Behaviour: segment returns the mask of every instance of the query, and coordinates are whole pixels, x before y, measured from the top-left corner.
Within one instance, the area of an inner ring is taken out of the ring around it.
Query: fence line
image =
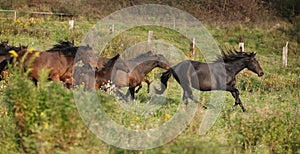
[[[59,15],[60,17],[65,16],[74,16],[74,14],[59,13],[49,12],[40,12],[34,11],[36,12],[27,11],[23,11],[9,10],[0,10],[0,12],[14,12],[14,20],[18,19],[17,18],[17,13],[21,13],[34,14],[49,15]]]

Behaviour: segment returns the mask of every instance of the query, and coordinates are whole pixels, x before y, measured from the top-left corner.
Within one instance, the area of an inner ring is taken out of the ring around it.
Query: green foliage
[[[13,76],[9,78],[8,85],[4,93],[3,104],[6,115],[1,121],[1,126],[5,126],[10,123],[13,125],[9,127],[3,127],[4,134],[2,140],[5,138],[14,139],[15,142],[10,143],[19,143],[19,148],[25,152],[34,153],[40,152],[44,153],[52,151],[56,148],[62,149],[66,149],[72,146],[80,145],[80,140],[84,136],[86,129],[85,125],[82,122],[78,113],[73,111],[77,109],[73,100],[72,101],[73,96],[71,91],[65,89],[62,85],[51,82],[45,82],[46,76],[42,77],[41,83],[36,88],[33,82],[20,73],[17,68],[12,71]],[[9,118],[12,121],[8,121]],[[10,144],[6,145],[10,147]]]
[[[241,149],[252,152],[260,153],[264,151],[283,153],[287,152],[290,153],[298,151],[300,138],[299,137],[300,133],[298,125],[300,121],[298,117],[299,115],[299,110],[297,110],[297,104],[286,103],[282,103],[279,105],[275,105],[269,104],[263,108],[259,107],[251,107],[251,113],[246,114],[225,112],[223,114],[227,124],[227,126],[231,133],[227,135],[231,143],[230,143],[234,148]]]
[[[291,29],[292,25],[283,23],[283,27],[275,28],[271,24],[267,30],[262,26],[248,27],[241,25],[210,26],[209,29],[220,45],[226,45],[230,47],[235,47],[239,36],[244,34],[246,51],[252,51],[257,52],[257,58],[266,74],[261,78],[247,70],[238,75],[237,86],[241,94],[241,100],[249,113],[242,113],[239,107],[235,112],[231,108],[234,103],[232,96],[228,94],[221,114],[214,125],[205,136],[200,136],[198,130],[205,111],[199,110],[188,128],[171,142],[158,148],[142,151],[130,151],[117,148],[104,143],[88,130],[77,111],[72,92],[59,83],[48,82],[46,75],[40,79],[37,87],[18,69],[12,69],[10,74],[0,84],[0,148],[2,153],[21,153],[25,152],[32,153],[145,153],[295,153],[299,152],[299,145],[300,141],[299,126],[300,79],[299,60],[299,42],[296,36],[290,37],[298,29]],[[111,95],[97,90],[97,95],[102,98],[101,105],[103,109],[112,119],[128,128],[135,129],[148,129],[156,127],[169,120],[175,113],[180,106],[182,94],[180,86],[171,78],[169,87],[166,92],[169,96],[166,104],[155,104],[145,111],[150,114],[142,114],[138,107],[145,110],[150,96],[146,91],[145,84],[137,96],[137,101],[132,104],[126,104],[129,111],[124,111],[120,103],[116,102]],[[69,33],[67,21],[55,21],[49,18],[34,19],[35,23],[25,18],[20,18],[19,21],[1,20],[0,29],[6,31],[0,34],[1,38],[10,40],[15,45],[19,42],[40,49],[47,49],[59,39],[75,39],[75,43],[79,44],[81,38],[89,29],[93,23],[88,21],[76,21],[74,31]],[[150,29],[154,31],[155,40],[164,40],[170,42],[186,54],[189,49],[189,43],[187,39],[173,30],[152,26],[144,26],[131,29],[117,36],[103,51],[103,56],[111,57],[117,53],[121,53],[126,49],[142,41],[147,41],[147,34]],[[281,51],[287,40],[290,42],[288,67],[281,67]],[[157,69],[149,74],[149,79],[158,81],[162,70]],[[200,99],[202,103],[209,103],[209,98],[204,91]],[[21,29],[29,29],[38,30],[33,34],[27,33]],[[38,29],[45,29],[50,31],[50,35],[46,36]],[[195,59],[203,61],[200,57]],[[9,23],[14,25],[9,27]]]

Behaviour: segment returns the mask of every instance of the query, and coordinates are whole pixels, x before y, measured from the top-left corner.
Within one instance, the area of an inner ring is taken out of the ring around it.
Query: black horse
[[[0,81],[4,79],[4,72],[8,70],[8,64],[11,63],[13,58],[10,52],[13,51],[17,53],[23,49],[26,49],[27,47],[28,46],[24,46],[20,45],[19,47],[13,46],[9,46],[8,41],[6,42],[1,42],[0,45]]]
[[[246,68],[257,74],[258,76],[262,76],[264,73],[258,62],[255,57],[256,54],[252,52],[252,53],[241,52],[229,50],[228,52],[222,51],[222,55],[218,56],[218,57],[214,62],[210,63],[204,63],[190,60],[186,60],[174,66],[162,74],[161,79],[161,90],[155,89],[157,94],[162,94],[167,87],[167,82],[169,78],[173,75],[177,82],[180,84],[184,91],[183,96],[183,100],[187,106],[188,102],[188,98],[192,99],[194,102],[199,103],[194,97],[192,91],[192,87],[201,91],[222,90],[229,91],[235,99],[234,110],[238,104],[242,108],[243,112],[247,112],[243,105],[239,97],[239,90],[235,87],[236,81],[236,75],[242,70]]]

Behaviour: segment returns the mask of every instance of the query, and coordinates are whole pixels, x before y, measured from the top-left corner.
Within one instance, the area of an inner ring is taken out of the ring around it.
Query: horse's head
[[[157,61],[157,66],[166,70],[170,69],[171,67],[171,66],[168,60],[161,54],[156,54],[158,55],[154,55]]]
[[[0,50],[2,50],[8,48],[10,46],[8,42],[9,41],[1,41],[0,46]]]
[[[121,58],[120,59],[120,55],[118,53],[117,55],[110,59],[108,61],[104,66],[103,71],[112,70],[114,68],[116,70],[120,70],[126,72],[127,74],[130,70],[125,61]]]
[[[97,63],[97,59],[96,55],[92,49],[91,47],[87,46],[80,46],[77,51],[77,55],[79,55],[79,59],[82,60],[83,63],[90,66],[91,67],[97,70],[98,68],[99,70]]]
[[[246,68],[252,71],[258,75],[259,77],[264,75],[264,73],[259,63],[256,59],[255,57],[256,53],[250,53],[248,57],[247,57],[245,61],[246,61]]]
[[[2,41],[1,39],[1,45],[9,46],[9,41],[8,40]]]

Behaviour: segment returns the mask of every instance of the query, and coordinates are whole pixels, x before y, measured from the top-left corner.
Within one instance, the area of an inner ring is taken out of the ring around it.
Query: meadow
[[[220,46],[237,47],[237,41],[240,35],[245,35],[245,51],[252,51],[257,53],[257,58],[265,72],[264,76],[260,78],[255,74],[247,70],[242,71],[238,76],[237,87],[240,91],[240,98],[249,112],[243,113],[240,108],[232,110],[234,100],[230,93],[226,93],[226,101],[221,105],[222,109],[213,127],[204,135],[199,135],[199,126],[206,111],[199,106],[195,115],[190,124],[173,140],[162,146],[146,150],[126,150],[109,145],[97,138],[89,129],[78,112],[72,91],[63,87],[63,83],[59,84],[46,80],[46,75],[41,79],[37,87],[16,68],[11,68],[11,72],[0,84],[0,149],[1,153],[300,153],[300,92],[300,55],[299,51],[300,47],[299,40],[288,33],[292,25],[283,22],[281,27],[273,27],[273,23],[260,26],[204,24]],[[169,89],[167,89],[168,97],[165,104],[149,104],[150,94],[148,94],[144,84],[141,91],[137,95],[137,101],[132,104],[126,105],[127,110],[116,100],[113,94],[100,91],[95,92],[101,99],[99,105],[113,120],[127,128],[141,130],[157,127],[170,120],[181,107],[182,90],[174,79],[170,79]],[[16,46],[20,43],[38,50],[44,50],[49,48],[59,40],[75,40],[75,44],[79,45],[82,38],[96,22],[83,19],[78,19],[72,32],[68,31],[68,20],[61,21],[53,18],[30,18],[24,17],[16,20],[6,19],[0,19],[0,38]],[[189,52],[189,40],[173,30],[159,27],[144,26],[129,30],[115,37],[102,53],[102,56],[113,56],[138,43],[147,40],[148,30],[154,30],[155,40],[164,40],[173,44],[189,59],[193,58]],[[281,59],[282,48],[289,40],[289,59],[287,67],[283,67]],[[156,69],[147,76],[154,84],[159,82],[159,78],[163,70]],[[210,100],[209,93],[199,92],[201,96],[200,103],[207,104]],[[195,60],[203,61],[198,48],[196,50]],[[139,107],[143,109],[135,109]]]

